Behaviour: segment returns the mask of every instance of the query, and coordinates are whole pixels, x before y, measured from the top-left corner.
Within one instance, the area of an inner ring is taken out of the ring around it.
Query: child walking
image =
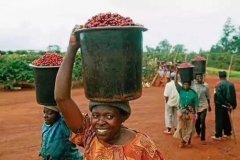
[[[71,135],[71,131],[67,126],[63,118],[60,114],[56,106],[44,106],[43,113],[43,117],[45,121],[45,122],[42,127],[42,142],[41,146],[40,155],[44,160],[81,160],[83,159],[82,155],[79,151],[75,144],[68,140]]]

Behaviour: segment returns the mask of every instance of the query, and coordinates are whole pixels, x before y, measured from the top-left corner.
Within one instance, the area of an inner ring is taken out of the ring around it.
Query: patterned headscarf
[[[47,108],[51,110],[55,110],[53,111],[59,112],[59,111],[57,107],[58,106],[45,106],[43,107]]]

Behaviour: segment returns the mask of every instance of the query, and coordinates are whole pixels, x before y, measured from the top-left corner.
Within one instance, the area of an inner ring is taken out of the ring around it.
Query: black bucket
[[[126,27],[111,27],[97,28],[83,29],[77,32],[80,39],[81,45],[81,51],[83,63],[83,75],[85,94],[87,98],[93,101],[106,102],[128,101],[139,98],[142,93],[142,55],[143,51],[142,42],[142,32],[146,30],[145,28],[141,27],[131,26]]]
[[[206,72],[206,61],[192,61],[192,64],[195,66],[193,71],[195,76],[196,73],[200,73],[205,74]]]
[[[37,103],[42,105],[51,106],[55,106],[56,104],[56,102],[54,96],[55,81],[59,66],[35,66],[30,64],[31,67],[33,67],[34,71],[35,82],[36,94]]]
[[[179,67],[178,65],[178,70],[180,75],[181,81],[182,83],[187,82],[191,82],[193,79],[193,72],[194,66],[189,63],[188,65],[190,65],[185,67],[181,66],[182,65],[181,63]]]

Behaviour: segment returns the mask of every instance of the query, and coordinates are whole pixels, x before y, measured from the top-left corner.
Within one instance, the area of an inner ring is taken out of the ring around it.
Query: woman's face
[[[183,83],[183,87],[185,90],[189,90],[190,88],[190,84],[188,82],[184,82],[186,83]]]
[[[50,125],[51,125],[58,120],[60,116],[59,117],[59,113],[53,110],[46,108],[44,108],[43,113],[43,117],[45,121],[45,124]]]
[[[120,110],[114,107],[104,105],[100,105],[95,107],[92,109],[92,118],[91,120],[92,126],[95,131],[96,135],[100,141],[104,141],[105,142],[110,143],[118,138],[120,134],[120,131],[121,125],[124,120],[120,113]]]

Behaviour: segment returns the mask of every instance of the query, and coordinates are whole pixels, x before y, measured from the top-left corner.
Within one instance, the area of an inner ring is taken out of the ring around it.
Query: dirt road
[[[212,102],[213,111],[207,114],[207,145],[201,145],[199,139],[193,138],[193,144],[192,148],[186,148],[182,149],[178,148],[178,140],[173,138],[172,136],[163,134],[164,126],[164,110],[163,87],[152,87],[143,89],[143,93],[142,97],[130,103],[133,111],[131,116],[127,121],[125,125],[131,128],[139,130],[148,134],[156,143],[167,160],[187,160],[185,159],[194,160],[240,160],[240,109],[238,108],[234,111],[234,115],[235,128],[238,144],[234,144],[234,140],[225,140],[220,142],[212,140],[210,137],[214,132],[215,123],[214,118],[214,106]],[[42,107],[36,103],[35,96],[35,90],[29,91],[5,92],[0,92],[0,160],[39,160],[38,154],[41,142],[41,126],[43,122],[42,117]],[[73,96],[82,111],[87,112],[88,110],[87,106],[88,102],[84,95],[84,91],[81,89],[74,89],[72,93]],[[217,77],[207,77],[206,81],[208,82],[211,88],[211,92],[212,94],[212,89],[217,80]],[[238,101],[240,104],[240,80],[235,80],[234,82],[238,92],[237,93]]]

